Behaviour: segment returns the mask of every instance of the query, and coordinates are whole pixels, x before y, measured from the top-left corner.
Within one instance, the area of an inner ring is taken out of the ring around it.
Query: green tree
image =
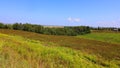
[[[4,24],[2,23],[0,23],[0,28],[3,28],[4,26]]]
[[[23,28],[23,27],[22,23],[17,23],[13,24],[13,29],[18,30],[22,30]]]

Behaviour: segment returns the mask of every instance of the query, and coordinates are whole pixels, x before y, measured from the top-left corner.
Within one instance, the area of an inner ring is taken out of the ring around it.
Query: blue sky
[[[55,25],[76,26],[82,25],[95,26],[118,27],[120,27],[120,0],[0,0],[0,22],[8,23],[12,23],[19,22],[26,23],[26,22],[34,24],[49,25]]]

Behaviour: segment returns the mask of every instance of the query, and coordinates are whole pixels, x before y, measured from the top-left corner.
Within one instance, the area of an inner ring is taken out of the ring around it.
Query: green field
[[[49,35],[45,35],[29,32],[22,31],[16,30],[12,30],[0,29],[0,68],[40,68],[80,68],[119,68],[120,66],[120,46],[119,42],[117,42],[110,40],[113,43],[103,42],[105,40],[100,41],[99,38],[97,39],[86,38],[87,35],[79,36],[78,37],[72,36],[61,36]],[[118,38],[119,34],[116,36],[114,36],[114,38]],[[112,34],[103,37],[107,38]],[[103,33],[107,35],[109,33]],[[116,35],[114,32],[113,35]],[[94,34],[93,36],[95,36]]]
[[[103,32],[101,33],[93,33],[80,36],[76,36],[78,37],[88,39],[101,41],[111,43],[116,43],[120,44],[120,33],[111,33],[113,32],[109,33],[105,33]]]

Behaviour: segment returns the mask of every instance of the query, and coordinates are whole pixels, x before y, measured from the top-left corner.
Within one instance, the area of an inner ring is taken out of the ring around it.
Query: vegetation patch
[[[0,28],[4,29],[8,29],[21,30],[25,31],[34,32],[42,34],[53,35],[63,35],[74,36],[79,35],[86,34],[90,33],[90,28],[87,26],[68,26],[64,27],[64,25],[62,28],[58,27],[59,28],[55,27],[51,28],[52,27],[48,28],[50,27],[45,27],[41,25],[29,24],[28,23],[24,24],[20,23],[10,24],[4,24],[0,23]]]
[[[120,33],[118,32],[119,33],[113,32],[108,32],[110,33],[103,32],[99,33],[101,32],[97,33],[99,32],[95,33],[97,32],[89,34],[88,34],[80,36],[76,36],[78,37],[88,39],[96,40],[110,43],[115,43],[120,44]]]
[[[105,67],[99,64],[93,63],[90,61],[92,60],[97,61],[97,59],[91,58],[91,60],[88,60],[87,61],[86,57],[92,57],[92,55],[85,54],[85,53],[83,54],[82,52],[78,51],[68,48],[58,46],[54,46],[50,47],[42,45],[40,41],[34,42],[37,40],[33,40],[27,39],[26,41],[26,39],[19,36],[11,36],[3,34],[0,34],[0,42],[2,42],[0,51],[0,67],[3,68],[31,68],[29,67],[36,68],[41,68],[39,67],[46,68],[57,68],[55,67],[60,68],[87,68],[85,67],[94,68],[92,67],[99,68],[103,68]],[[113,64],[108,63],[110,64],[108,65],[112,65],[118,67],[115,63]],[[5,41],[2,41],[3,40]]]
[[[1,34],[0,38],[1,38],[0,48],[1,50],[4,45],[4,44],[6,45],[3,52],[4,52],[9,50],[8,49],[13,49],[9,51],[15,52],[15,54],[22,56],[23,59],[24,57],[24,66],[28,64],[30,64],[33,59],[39,58],[40,59],[34,60],[33,64],[37,62],[38,64],[38,61],[37,60],[41,60],[39,61],[40,66],[45,66],[46,62],[49,66],[52,65],[47,63],[47,61],[52,62],[53,62],[52,64],[60,64],[64,66],[65,67],[67,65],[71,67],[76,66],[77,66],[77,65],[71,65],[74,63],[79,64],[81,62],[77,63],[78,58],[75,60],[76,57],[81,57],[79,60],[83,59],[89,62],[86,62],[86,64],[93,63],[91,64],[99,65],[103,67],[116,68],[120,65],[120,45],[118,44],[111,43],[94,40],[89,39],[85,38],[76,37],[70,36],[59,36],[49,35],[45,35],[29,32],[22,31],[16,30],[14,30],[0,29],[0,32],[5,34]],[[7,47],[9,46],[5,44],[5,43],[12,44],[14,43],[14,45],[8,45],[12,47]],[[8,54],[11,54],[7,52],[6,57],[9,57]],[[13,41],[10,43],[6,42],[6,40],[9,41]],[[50,57],[52,59],[45,59],[45,57],[48,58]],[[70,56],[75,56],[74,58]],[[35,57],[33,58],[31,60],[31,57]],[[19,47],[17,46],[20,45]],[[69,56],[67,55],[70,54]],[[61,55],[63,56],[58,56]],[[89,52],[89,56],[88,54]],[[29,59],[29,63],[28,61]],[[23,62],[22,60],[21,62]],[[57,66],[59,65],[55,65]],[[78,67],[79,68],[79,65],[78,66]],[[84,68],[84,66],[82,67]],[[22,38],[23,37],[25,38]],[[38,53],[40,54],[37,54]],[[32,54],[34,55],[31,55]],[[64,56],[66,57],[63,57]],[[59,62],[56,62],[57,61]],[[65,66],[64,65],[65,63]]]
[[[42,42],[40,43],[46,46],[52,46],[50,45],[59,46],[71,48],[77,50],[82,50],[80,51],[88,53],[103,57],[104,58],[106,59],[104,60],[120,60],[120,44],[104,42],[103,41],[93,40],[86,38],[81,38],[82,36],[77,37],[75,36],[76,37],[72,36],[62,36],[48,35],[38,34],[36,33],[23,31],[17,30],[1,29],[0,28],[0,32],[6,34],[14,36],[21,36],[27,39],[27,38],[31,39],[27,41],[35,42],[37,41],[30,41],[33,40],[37,40]],[[106,38],[108,37],[107,35]]]

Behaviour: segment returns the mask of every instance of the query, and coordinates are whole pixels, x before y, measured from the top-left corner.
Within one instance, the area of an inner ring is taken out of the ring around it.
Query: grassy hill
[[[29,67],[34,68],[41,68],[39,67],[45,68],[43,67],[49,68],[47,67],[51,68],[55,67],[60,68],[64,68],[62,67],[67,68],[69,67],[74,68],[72,67],[78,68],[82,67],[83,68],[89,67],[90,68],[96,67],[97,68],[103,67],[103,66],[96,63],[97,59],[95,56],[89,55],[84,54],[78,51],[73,50],[68,48],[60,47],[53,47],[50,43],[49,46],[45,46],[41,43],[43,42],[27,39],[17,36],[11,36],[3,34],[0,34],[0,67],[5,68],[31,68]],[[114,65],[113,63],[112,65]]]
[[[120,44],[120,33],[110,32],[109,33],[101,32],[102,33],[94,32],[96,33],[87,34],[82,36],[78,36],[78,37],[83,38],[94,40],[96,40],[110,43],[115,43]]]
[[[31,68],[29,67],[36,68],[58,68],[97,68],[119,68],[120,64],[120,48],[119,50],[120,46],[119,44],[116,44],[104,42],[93,40],[86,39],[70,36],[61,36],[47,35],[43,35],[35,33],[27,32],[23,31],[11,30],[0,29],[0,67],[3,68]]]

